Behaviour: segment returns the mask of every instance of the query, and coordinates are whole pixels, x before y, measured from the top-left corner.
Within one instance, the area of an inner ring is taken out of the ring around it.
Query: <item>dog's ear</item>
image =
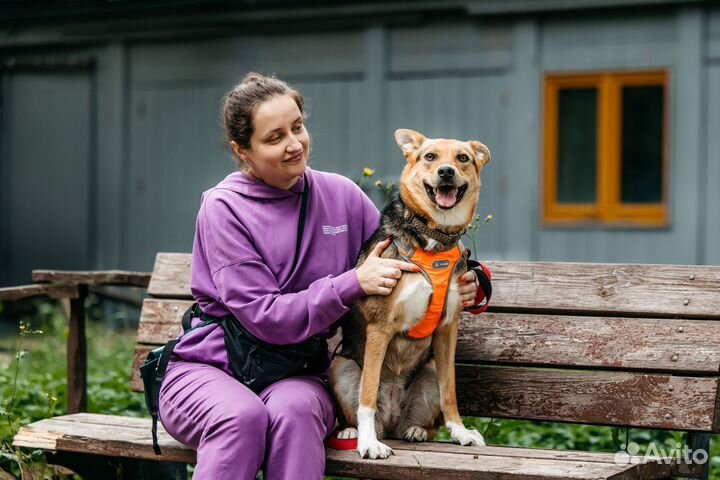
[[[408,129],[398,129],[395,133],[395,138],[397,143],[401,148],[405,156],[407,157],[417,151],[417,150],[422,144],[425,141],[426,137],[420,133],[416,131]]]
[[[491,160],[491,153],[487,146],[477,140],[468,142],[471,146],[476,155],[476,156],[480,163],[480,166],[484,166],[488,164]]]

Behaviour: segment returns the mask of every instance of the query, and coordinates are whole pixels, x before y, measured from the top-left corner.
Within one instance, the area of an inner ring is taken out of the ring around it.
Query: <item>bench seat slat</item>
[[[456,359],[460,363],[490,362],[506,364],[617,369],[626,370],[668,372],[683,374],[717,374],[720,368],[720,322],[700,320],[654,319],[487,313],[478,316],[465,313],[461,321]]]
[[[645,464],[615,466],[613,454],[504,447],[465,447],[431,442],[416,445],[388,439],[388,443],[397,453],[386,460],[363,460],[353,451],[327,450],[327,473],[333,475],[353,475],[365,478],[414,479],[421,473],[429,478],[446,478],[455,479],[486,478],[531,479],[571,478],[579,479],[612,478],[632,479],[644,476],[660,477],[689,470],[684,466],[672,466],[654,458]],[[195,452],[172,439],[161,427],[159,431],[159,442],[164,455],[157,457],[152,452],[149,419],[139,419],[93,414],[76,414],[42,420],[21,428],[14,441],[16,447],[28,446],[47,450],[88,453],[146,459],[195,463]]]

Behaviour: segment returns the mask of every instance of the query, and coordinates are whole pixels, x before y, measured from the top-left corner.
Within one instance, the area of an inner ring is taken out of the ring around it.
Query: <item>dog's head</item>
[[[481,181],[480,175],[483,168],[491,159],[491,154],[488,148],[478,141],[463,141],[448,139],[429,139],[417,131],[400,129],[395,132],[395,138],[407,160],[400,182],[400,194],[403,201],[411,210],[427,219],[431,228],[460,229],[467,227],[471,223],[479,196]]]

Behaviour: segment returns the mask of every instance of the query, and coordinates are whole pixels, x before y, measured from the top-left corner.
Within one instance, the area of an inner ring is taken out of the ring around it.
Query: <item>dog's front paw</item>
[[[450,430],[452,440],[456,443],[466,446],[470,445],[475,446],[484,446],[486,445],[483,437],[481,433],[474,429],[468,429],[462,425],[448,423],[447,425]]]
[[[376,439],[367,439],[369,440],[359,439],[357,450],[361,457],[362,458],[376,459],[380,458],[384,459],[393,454],[393,450],[389,447]]]
[[[426,429],[418,426],[409,427],[404,433],[403,437],[406,441],[413,442],[423,442],[427,440],[428,433]]]
[[[352,427],[348,427],[338,432],[337,438],[340,439],[354,439],[358,437],[358,432],[356,428]]]

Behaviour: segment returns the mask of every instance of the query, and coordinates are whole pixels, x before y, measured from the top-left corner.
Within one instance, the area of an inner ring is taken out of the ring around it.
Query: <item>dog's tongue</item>
[[[444,208],[450,208],[454,206],[457,200],[456,198],[457,190],[456,188],[437,188],[436,199],[437,204]]]

